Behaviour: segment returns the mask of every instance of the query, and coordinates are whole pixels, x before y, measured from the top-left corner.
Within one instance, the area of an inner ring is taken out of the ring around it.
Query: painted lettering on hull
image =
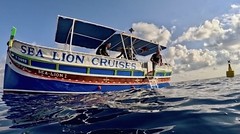
[[[67,74],[60,73],[47,71],[39,70],[38,69],[38,74],[46,76],[54,77],[59,78],[67,78]]]
[[[25,45],[21,45],[19,48],[21,53],[26,55],[50,60],[52,61],[56,61],[70,63],[81,65],[94,66],[94,67],[97,66],[106,68],[110,68],[129,69],[141,69],[141,65],[136,63],[136,62],[125,60],[116,59],[112,58],[109,58],[101,56],[84,55],[79,53],[71,53],[62,51],[58,51],[50,49],[43,48],[32,46]]]

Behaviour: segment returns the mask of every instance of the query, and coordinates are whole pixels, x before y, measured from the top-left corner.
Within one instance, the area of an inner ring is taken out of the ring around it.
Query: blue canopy
[[[154,53],[160,47],[162,50],[167,48],[156,43],[139,38],[136,37],[125,33],[117,33],[116,34],[117,30],[112,28],[80,20],[67,17],[59,16],[58,18],[57,29],[55,39],[56,43],[70,44],[77,46],[89,48],[94,49],[98,48],[101,45],[103,45],[107,43],[111,43],[111,47],[110,50],[115,51],[120,51],[123,47],[124,44],[126,49],[126,47],[131,47],[131,41],[136,54],[144,56]],[[71,39],[72,39],[72,43],[71,44]]]
[[[134,48],[136,54],[144,56],[146,56],[155,52],[159,49],[163,50],[167,48],[164,46],[160,46],[159,44],[149,41],[147,41],[143,39],[138,38],[134,36],[123,33],[119,33],[121,34],[116,34],[112,36],[112,37],[107,40],[108,43],[109,41],[112,45],[110,49],[110,50],[115,51],[121,51],[122,47],[123,49],[123,44],[124,42],[125,48],[131,48],[131,40],[132,38],[132,42],[133,50]],[[122,41],[123,39],[123,42]]]
[[[55,40],[57,43],[70,44],[71,36],[72,33],[72,45],[84,47],[89,48],[96,48],[100,45],[107,39],[117,31],[114,29],[91,23],[80,20],[70,18],[66,17],[59,16],[58,19],[57,29],[56,33]],[[74,26],[73,33],[72,32],[72,26]]]

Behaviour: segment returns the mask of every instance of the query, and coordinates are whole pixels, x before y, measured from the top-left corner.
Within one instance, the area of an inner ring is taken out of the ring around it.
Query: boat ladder
[[[149,84],[151,89],[155,89],[159,87],[158,86],[157,79],[151,76],[147,76]]]

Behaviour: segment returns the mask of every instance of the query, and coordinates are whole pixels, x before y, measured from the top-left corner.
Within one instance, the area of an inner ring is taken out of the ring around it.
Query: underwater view
[[[170,134],[174,133],[179,134],[208,134],[219,133],[236,134],[240,132],[240,81],[240,75],[233,78],[228,78],[224,77],[211,79],[172,83],[170,87],[152,90],[148,89],[135,89],[118,92],[111,92],[99,94],[83,94],[79,95],[63,94],[24,94],[2,93],[0,99],[0,134],[38,134],[43,133],[47,134],[60,133],[95,134],[151,134],[153,133]]]

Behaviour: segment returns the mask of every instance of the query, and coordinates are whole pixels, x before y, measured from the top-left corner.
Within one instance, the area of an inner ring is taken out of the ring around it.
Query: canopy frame
[[[87,48],[92,49],[96,49],[102,45],[104,45],[111,42],[112,46],[109,50],[116,51],[122,51],[118,48],[122,47],[124,49],[124,53],[127,54],[126,49],[128,46],[131,50],[131,55],[133,58],[135,52],[136,55],[146,56],[155,52],[160,46],[163,51],[166,47],[160,45],[155,42],[154,42],[137,37],[132,34],[133,33],[129,34],[113,28],[86,21],[81,20],[63,16],[58,16],[57,27],[55,39],[55,42],[58,43],[62,44],[69,45],[69,51],[72,51],[72,46],[78,46]]]

